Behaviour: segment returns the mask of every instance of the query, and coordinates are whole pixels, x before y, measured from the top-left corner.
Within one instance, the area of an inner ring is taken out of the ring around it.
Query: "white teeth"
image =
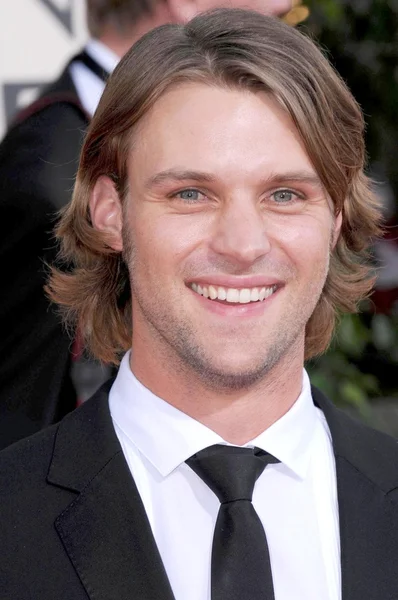
[[[212,285],[206,286],[202,286],[193,282],[191,285],[192,290],[201,295],[212,300],[223,300],[232,303],[237,303],[246,304],[252,302],[262,301],[267,298],[275,292],[276,286],[237,289],[235,288],[216,287]]]
[[[243,304],[245,304],[250,302],[251,290],[249,289],[241,289],[239,293],[239,302]]]
[[[235,303],[239,303],[239,290],[231,288],[228,288],[227,290],[227,294],[226,298],[227,302]]]
[[[263,301],[265,299],[266,293],[266,289],[264,286],[259,292],[259,301]]]
[[[227,296],[227,294],[226,289],[222,287],[218,287],[218,299],[221,300],[226,300]]]
[[[254,288],[251,290],[250,297],[250,301],[254,302],[259,300],[259,292],[258,288]]]
[[[218,297],[218,291],[214,286],[210,285],[209,288],[209,295],[210,299],[214,300],[215,299]]]

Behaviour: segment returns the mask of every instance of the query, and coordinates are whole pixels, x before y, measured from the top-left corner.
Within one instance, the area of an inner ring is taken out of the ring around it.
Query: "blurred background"
[[[312,0],[307,2],[310,14],[299,26],[318,39],[339,72],[348,84],[364,111],[367,125],[366,141],[368,150],[369,172],[375,181],[376,189],[383,203],[385,218],[385,237],[373,247],[373,256],[378,275],[375,291],[369,301],[365,303],[361,315],[342,318],[335,342],[327,355],[309,365],[313,373],[313,382],[320,386],[337,402],[360,411],[366,420],[398,436],[398,164],[397,160],[398,144],[398,0]]]
[[[0,138],[4,135],[6,126],[10,124],[17,111],[33,101],[38,95],[40,88],[57,77],[69,57],[80,49],[87,37],[84,0],[20,0],[4,1],[0,3]]]
[[[367,142],[369,158],[369,170],[383,204],[385,216],[385,237],[372,248],[372,256],[378,275],[374,293],[364,304],[360,315],[342,317],[333,343],[327,355],[308,365],[314,383],[322,389],[338,404],[350,411],[356,412],[373,425],[398,436],[398,160],[398,0],[308,0],[304,2],[297,1],[285,20],[315,37],[351,89],[364,110],[367,124]],[[84,0],[4,0],[0,5],[0,139],[20,110],[34,100],[43,86],[57,77],[66,61],[83,45],[87,37]]]

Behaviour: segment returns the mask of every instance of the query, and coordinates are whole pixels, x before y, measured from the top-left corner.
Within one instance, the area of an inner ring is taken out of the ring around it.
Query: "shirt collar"
[[[118,374],[110,392],[109,400],[110,410],[113,421],[129,440],[164,478],[192,455],[209,446],[216,444],[228,444],[223,438],[201,423],[182,412],[154,394],[140,383],[129,368],[130,352],[122,360]],[[309,464],[311,443],[315,430],[317,419],[316,409],[313,403],[308,375],[303,370],[303,387],[300,395],[289,411],[270,427],[245,446],[251,447],[256,446],[268,452],[277,458],[300,478],[304,478]]]
[[[278,420],[271,426],[250,442],[250,445],[256,446],[278,458],[281,462],[301,478],[305,477],[310,461],[311,442],[315,433],[318,420],[317,410],[312,400],[310,380],[307,373],[303,368],[303,381],[301,393],[291,408]]]
[[[112,73],[112,72],[118,63],[120,59],[111,49],[97,39],[92,39],[87,42],[85,48],[86,52],[108,73]]]

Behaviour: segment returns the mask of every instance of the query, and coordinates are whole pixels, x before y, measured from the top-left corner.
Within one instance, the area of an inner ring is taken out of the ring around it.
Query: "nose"
[[[246,198],[242,198],[238,200],[228,202],[220,213],[218,217],[215,229],[211,241],[211,248],[215,253],[243,266],[247,266],[253,264],[258,259],[269,252],[271,247],[265,224],[265,216],[258,207],[253,202]]]

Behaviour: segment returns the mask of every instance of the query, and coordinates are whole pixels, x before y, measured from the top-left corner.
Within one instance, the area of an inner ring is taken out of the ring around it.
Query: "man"
[[[66,261],[75,263],[71,273],[53,272],[48,289],[83,333],[96,357],[109,363],[124,354],[117,378],[59,424],[4,451],[0,456],[3,534],[0,578],[6,598],[155,600],[395,600],[398,596],[396,565],[398,553],[398,451],[395,440],[350,420],[309,384],[302,362],[327,348],[337,310],[351,311],[373,283],[365,259],[368,242],[378,231],[379,211],[364,171],[363,121],[360,109],[343,82],[310,40],[282,23],[246,10],[221,10],[194,18],[189,24],[164,26],[143,37],[125,56],[110,79],[90,127],[82,152],[73,199],[58,228]]]
[[[163,23],[184,21],[205,7],[220,4],[217,0],[204,3],[200,0],[141,1],[87,0],[87,20],[91,38],[83,51],[71,60],[58,80],[49,86],[37,101],[20,115],[0,146],[0,207],[2,218],[0,261],[5,282],[0,307],[1,330],[0,357],[0,448],[55,422],[76,406],[76,398],[71,378],[72,343],[55,312],[51,309],[43,291],[46,262],[53,262],[56,250],[52,234],[56,213],[70,200],[83,134],[101,96],[106,78],[121,57],[142,34]],[[281,14],[290,8],[290,0],[251,0],[250,4],[272,14]],[[104,375],[92,366],[91,370],[85,369],[79,377],[80,397],[85,390],[87,377],[95,382]]]

